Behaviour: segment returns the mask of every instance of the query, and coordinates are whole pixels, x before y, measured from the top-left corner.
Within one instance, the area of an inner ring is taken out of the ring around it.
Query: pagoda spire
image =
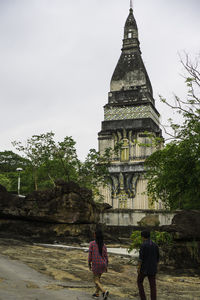
[[[139,50],[138,30],[137,26],[136,21],[133,14],[133,2],[134,1],[130,0],[130,7],[129,14],[126,21],[124,28],[124,33],[123,46],[123,50],[127,49],[134,48]]]
[[[110,86],[111,92],[115,92],[123,90],[123,92],[134,88],[141,87],[141,86],[149,92],[149,96],[148,101],[154,103],[153,94],[151,83],[144,65],[141,55],[140,44],[138,36],[138,29],[136,21],[133,12],[133,0],[130,0],[130,11],[125,23],[123,40],[122,51],[120,58],[114,71],[113,75],[111,79],[111,84]]]

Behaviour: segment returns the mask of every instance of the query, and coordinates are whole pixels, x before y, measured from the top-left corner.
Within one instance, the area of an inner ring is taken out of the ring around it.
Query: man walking
[[[146,297],[143,285],[144,278],[147,276],[149,281],[150,287],[151,296],[151,300],[156,300],[156,281],[157,265],[159,261],[159,249],[157,245],[153,242],[150,239],[150,231],[143,231],[142,230],[141,235],[143,242],[140,248],[139,254],[138,271],[138,275],[137,282],[140,296],[141,300],[146,300]]]

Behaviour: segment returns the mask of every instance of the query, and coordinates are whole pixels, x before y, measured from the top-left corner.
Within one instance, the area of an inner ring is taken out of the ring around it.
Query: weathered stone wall
[[[139,226],[137,227],[144,226],[157,226],[170,225],[174,216],[176,212],[167,212],[160,210],[144,210],[124,209],[110,209],[105,211],[101,214],[101,218],[100,221],[105,224],[111,226]]]

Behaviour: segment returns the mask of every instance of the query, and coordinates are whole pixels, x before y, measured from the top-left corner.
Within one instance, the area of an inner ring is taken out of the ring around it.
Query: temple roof
[[[129,11],[129,14],[125,23],[124,32],[124,37],[123,41],[122,52],[112,77],[110,87],[111,92],[119,91],[123,91],[130,90],[134,88],[139,88],[143,90],[149,94],[153,97],[153,93],[151,83],[149,78],[141,56],[140,43],[138,37],[138,30],[136,21],[133,14],[132,6]]]

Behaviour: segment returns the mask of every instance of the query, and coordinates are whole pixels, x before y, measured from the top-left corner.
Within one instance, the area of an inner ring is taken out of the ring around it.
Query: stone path
[[[52,300],[62,300],[66,299],[75,300],[85,300],[92,299],[91,295],[80,291],[70,290],[62,287],[66,287],[70,288],[71,284],[56,281],[47,276],[40,273],[36,271],[19,261],[11,260],[4,256],[0,255],[0,300]],[[110,299],[117,300],[121,299],[121,298],[109,296]],[[84,287],[84,284],[79,283],[79,287]],[[53,290],[59,286],[61,287],[61,289]],[[124,300],[128,300],[127,298],[123,298]]]
[[[94,286],[92,278],[92,273],[88,271],[87,259],[88,253],[80,247],[53,247],[38,245],[31,245],[30,243],[9,239],[0,239],[0,300],[30,300],[62,300],[66,299],[79,300],[92,299],[91,295],[94,291]],[[105,273],[102,279],[103,285],[108,288],[111,293],[109,299],[118,300],[138,300],[138,290],[136,281],[137,275],[136,262],[134,257],[131,258],[119,253],[109,255],[109,268],[108,273]],[[200,300],[200,276],[193,272],[193,270],[179,270],[163,269],[161,264],[161,268],[157,276],[158,300]],[[149,285],[147,279],[144,283],[147,294],[147,299],[149,300]]]

